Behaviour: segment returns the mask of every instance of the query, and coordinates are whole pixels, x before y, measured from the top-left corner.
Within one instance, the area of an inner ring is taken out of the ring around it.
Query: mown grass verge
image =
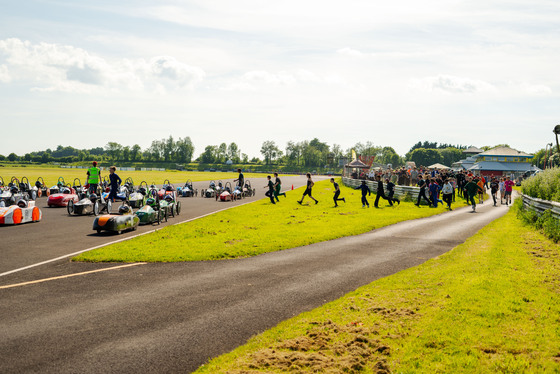
[[[245,345],[202,366],[196,373],[278,373],[282,372],[361,373],[385,372],[414,373],[491,373],[560,372],[560,247],[521,223],[513,209],[507,215],[490,224],[464,243],[448,253],[421,265],[374,282],[322,307],[288,320],[252,339]]]
[[[160,185],[167,179],[178,187],[184,185],[188,178],[193,181],[217,180],[229,180],[236,179],[239,174],[230,172],[193,172],[173,170],[159,171],[116,171],[123,181],[128,177],[132,178],[135,185],[139,185],[143,180],[149,184],[154,183]],[[86,169],[77,169],[33,166],[35,167],[7,167],[0,169],[0,175],[3,179],[5,184],[9,183],[14,176],[20,180],[24,177],[28,178],[29,182],[33,185],[39,177],[43,178],[45,184],[49,187],[56,184],[59,177],[63,177],[66,183],[73,184],[75,178],[80,179],[82,185],[87,183]],[[267,175],[252,173],[244,173],[245,179],[258,178],[263,178]],[[109,170],[103,170],[100,175],[104,177],[109,175]]]
[[[287,192],[287,198],[280,196],[280,202],[275,205],[271,204],[269,199],[264,199],[183,224],[166,227],[154,233],[84,253],[74,258],[75,261],[86,261],[103,262],[107,261],[124,262],[146,261],[155,262],[213,260],[252,256],[256,255],[362,233],[402,221],[430,216],[446,211],[441,204],[438,208],[418,207],[407,201],[391,207],[382,198],[378,209],[372,207],[375,195],[368,197],[372,208],[362,208],[360,192],[341,185],[342,197],[346,197],[346,203],[339,202],[339,208],[334,208],[332,183],[326,180],[315,184],[313,194],[320,202],[316,205],[308,197],[301,206],[295,201],[301,199],[303,188]],[[208,204],[221,204],[225,208],[230,203],[208,200]],[[252,186],[260,189],[264,186]]]

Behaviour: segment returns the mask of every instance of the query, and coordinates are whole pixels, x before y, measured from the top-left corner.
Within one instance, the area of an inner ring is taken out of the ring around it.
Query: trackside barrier
[[[528,196],[529,195],[522,194],[523,204],[526,209],[529,209],[541,215],[543,213],[547,210],[551,210],[553,217],[558,220],[560,219],[560,203],[541,199]]]
[[[420,191],[420,187],[410,186],[395,185],[395,196],[402,200],[407,198],[415,202]],[[361,185],[362,181],[361,179],[355,179],[346,177],[342,177],[342,183],[347,186],[352,188],[356,188]],[[377,182],[366,180],[366,183],[369,187],[371,191],[375,194],[377,187]],[[384,185],[385,192],[387,191],[385,183]],[[425,203],[423,199],[420,203]]]

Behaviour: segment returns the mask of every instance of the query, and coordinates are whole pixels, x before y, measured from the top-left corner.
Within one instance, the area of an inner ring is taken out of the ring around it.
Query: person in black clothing
[[[300,205],[301,205],[305,196],[308,195],[311,199],[315,201],[315,205],[316,204],[319,202],[313,197],[312,196],[312,187],[314,186],[314,182],[312,181],[311,176],[309,173],[306,174],[307,178],[307,184],[306,189],[303,194],[301,200],[297,201]]]
[[[380,175],[376,176],[377,183],[377,187],[376,198],[374,204],[374,205],[377,209],[380,198],[382,198],[388,201],[391,206],[393,206],[391,199],[387,198],[384,193],[383,182]]]
[[[387,185],[388,195],[387,197],[391,204],[392,206],[392,202],[396,202],[395,201],[400,205],[400,201],[398,198],[394,197],[394,190],[395,186],[393,182],[391,182],[387,177],[385,180]]]
[[[274,196],[277,202],[278,200],[279,202],[278,196],[280,195],[284,195],[282,196],[286,197],[286,193],[281,193],[281,181],[278,175],[278,173],[274,173],[275,178],[274,189]]]
[[[110,185],[110,190],[108,198],[109,201],[115,202],[115,199],[119,190],[120,185],[122,182],[121,178],[115,173],[116,171],[116,166],[111,166],[109,170],[110,170],[109,181],[110,179],[109,187]]]
[[[242,190],[244,186],[244,176],[241,170],[242,169],[237,169],[237,170],[239,174],[238,179],[235,179],[234,182],[238,182],[238,185],[241,189]]]
[[[265,193],[266,196],[270,198],[272,204],[276,204],[274,197],[274,184],[271,179],[271,176],[269,175],[267,176],[268,184],[263,188],[267,188],[268,186],[269,190]]]
[[[364,208],[366,204],[368,208],[370,207],[369,203],[366,197],[366,193],[367,195],[371,195],[371,192],[365,180],[363,180],[361,184],[361,185],[354,189],[360,189],[362,193],[362,197],[361,200],[363,205],[361,206]]]
[[[494,204],[494,206],[497,206],[497,193],[499,189],[499,184],[498,180],[494,177],[493,176],[490,185],[491,192]]]
[[[421,175],[419,175],[418,178],[418,186],[420,187],[420,191],[418,195],[416,206],[420,206],[420,202],[422,198],[428,202],[428,206],[432,204],[430,200],[426,197],[425,192],[427,185],[426,180],[425,182]]]
[[[331,184],[332,182],[335,189],[333,198],[335,205],[335,207],[338,207],[337,201],[344,201],[345,203],[345,198],[339,198],[340,193],[341,193],[339,185],[335,182],[334,178],[331,178],[330,180]]]

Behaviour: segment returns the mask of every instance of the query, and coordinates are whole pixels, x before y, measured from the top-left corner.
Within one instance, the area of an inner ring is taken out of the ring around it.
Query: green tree
[[[232,142],[227,148],[227,158],[231,160],[235,163],[239,163],[240,159],[239,155],[240,153],[238,145],[236,143]]]
[[[265,160],[265,164],[270,165],[276,158],[281,157],[282,153],[274,141],[265,141],[262,145],[260,153],[264,156]]]
[[[182,163],[190,163],[195,149],[190,137],[186,136],[184,139],[179,138],[176,143],[176,150],[177,156],[176,161]]]
[[[202,153],[200,157],[201,163],[206,164],[214,163],[215,161],[216,146],[209,145],[205,147],[205,151]]]
[[[427,166],[431,165],[435,163],[442,163],[442,158],[440,152],[436,149],[430,149],[418,148],[410,152],[410,157],[407,159],[415,162],[417,166]]]
[[[14,153],[10,153],[7,157],[9,161],[13,161],[12,162],[17,160],[20,158]]]
[[[121,144],[114,142],[109,142],[105,147],[105,148],[110,159],[114,161],[120,159],[123,147]]]
[[[130,151],[130,157],[131,161],[136,162],[134,161],[139,161],[141,157],[141,148],[138,144],[134,144],[136,145],[133,145]]]

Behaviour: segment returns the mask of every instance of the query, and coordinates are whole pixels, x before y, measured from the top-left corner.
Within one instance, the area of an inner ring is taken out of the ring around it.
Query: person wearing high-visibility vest
[[[87,172],[87,177],[88,175],[87,181],[89,185],[89,192],[92,193],[96,193],[99,184],[100,176],[100,170],[97,166],[97,162],[93,160],[92,167],[89,168]]]

